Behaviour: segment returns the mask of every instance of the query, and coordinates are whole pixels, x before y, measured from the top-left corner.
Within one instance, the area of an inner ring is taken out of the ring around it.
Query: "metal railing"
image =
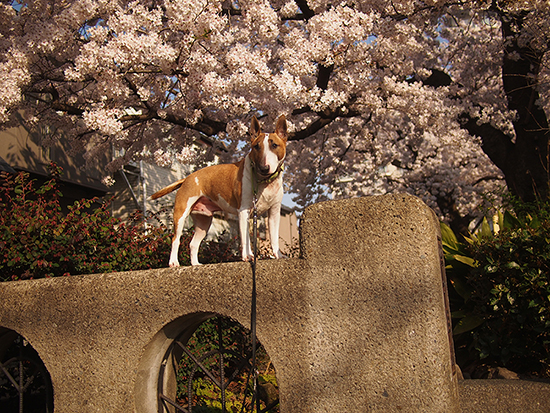
[[[202,353],[196,352],[205,344],[195,342],[193,348],[189,348],[188,341],[183,338],[176,338],[166,353],[161,366],[159,377],[159,413],[174,412],[192,413],[194,411],[202,411],[208,405],[212,411],[218,411],[222,413],[253,412],[259,413],[272,412],[278,412],[278,400],[264,400],[260,403],[261,395],[255,399],[254,395],[259,393],[254,391],[251,370],[251,344],[248,334],[246,343],[239,346],[227,346],[224,342],[224,329],[230,325],[231,320],[221,317],[215,317],[216,327],[215,337],[209,337],[208,350]],[[232,400],[226,400],[229,394]]]
[[[11,331],[0,337],[0,405],[4,413],[25,413],[32,412],[49,413],[53,412],[53,389],[50,377],[44,365],[36,352],[24,338]]]

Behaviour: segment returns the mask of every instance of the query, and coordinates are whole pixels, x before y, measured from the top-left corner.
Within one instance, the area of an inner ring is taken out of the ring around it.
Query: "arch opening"
[[[185,316],[165,327],[159,334],[165,337],[163,346],[153,346],[158,351],[153,359],[156,367],[150,366],[148,391],[149,393],[148,408],[143,408],[145,400],[136,400],[137,412],[175,413],[180,412],[278,412],[278,389],[275,370],[265,349],[257,342],[256,368],[251,370],[251,343],[249,330],[231,318],[211,313],[198,313]],[[135,393],[137,398],[146,394],[143,388]],[[254,381],[253,372],[257,373],[258,379]],[[257,385],[257,392],[253,389],[255,381]],[[156,379],[151,375],[156,372]],[[151,344],[147,352],[151,352]]]
[[[0,326],[0,403],[3,412],[10,413],[24,412],[29,413],[53,413],[53,388],[50,375],[41,359],[36,351],[23,336],[12,330]]]

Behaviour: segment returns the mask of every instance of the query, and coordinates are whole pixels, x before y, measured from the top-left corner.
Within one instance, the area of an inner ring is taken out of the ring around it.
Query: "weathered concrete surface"
[[[456,410],[456,377],[453,373],[444,294],[439,243],[439,223],[432,211],[416,198],[404,195],[397,195],[316,204],[305,211],[301,231],[301,248],[311,272],[305,289],[311,322],[308,326],[310,352],[308,356],[310,379],[307,383],[331,383],[327,387],[304,388],[307,401],[320,407],[321,411],[338,411],[333,402],[342,394],[350,393],[349,411],[432,411],[451,412]]]
[[[281,412],[459,412],[458,388],[449,336],[439,243],[439,224],[432,211],[416,198],[405,194],[316,204],[305,211],[301,227],[302,259],[263,261],[258,265],[258,337],[268,352],[276,369],[280,388]],[[228,263],[190,268],[166,269],[6,283],[0,285],[0,326],[12,329],[23,335],[39,353],[53,379],[55,412],[157,412],[156,385],[161,359],[171,340],[213,313],[230,316],[245,326],[249,325],[251,273],[247,263]]]
[[[466,413],[546,413],[550,412],[550,384],[546,383],[521,380],[501,380],[491,379],[489,380],[464,380],[459,382],[459,389],[461,408],[461,412]]]

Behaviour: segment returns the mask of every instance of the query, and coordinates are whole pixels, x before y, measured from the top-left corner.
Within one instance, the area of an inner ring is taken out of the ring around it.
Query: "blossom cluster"
[[[229,2],[206,0],[166,0],[153,2],[142,0],[74,0],[63,2],[36,0],[17,7],[0,4],[0,51],[0,123],[6,127],[13,125],[15,112],[24,112],[27,119],[57,127],[78,138],[74,146],[86,151],[88,160],[111,145],[125,155],[109,164],[112,171],[130,159],[147,158],[165,164],[169,153],[193,161],[188,148],[204,133],[243,154],[250,117],[256,114],[268,130],[279,115],[286,114],[291,132],[306,131],[321,119],[327,124],[290,143],[285,180],[301,206],[321,199],[406,191],[418,195],[437,210],[441,197],[452,198],[461,212],[471,212],[482,202],[481,194],[503,184],[503,174],[484,153],[478,137],[466,133],[459,119],[464,113],[513,137],[515,113],[509,110],[502,84],[501,66],[506,40],[502,35],[500,21],[486,2],[424,1],[387,1],[308,0],[302,10],[294,0],[237,0]],[[550,5],[542,0],[504,3],[512,14],[518,6],[532,11],[526,18],[520,42],[544,55],[537,79],[540,98],[536,103],[550,115],[550,58],[545,48],[549,43]],[[435,86],[428,81],[434,70],[445,73],[452,82]]]

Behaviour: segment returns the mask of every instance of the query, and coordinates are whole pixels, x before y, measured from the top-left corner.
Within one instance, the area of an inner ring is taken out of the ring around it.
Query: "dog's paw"
[[[178,261],[177,260],[173,262],[171,261],[169,264],[170,267],[179,267],[180,265]]]
[[[269,257],[271,259],[286,259],[289,257],[281,253],[280,253],[276,255],[270,254]]]
[[[275,255],[270,257],[280,259],[285,259],[289,257],[287,256],[281,252],[280,251],[276,251],[278,252],[274,254]]]

